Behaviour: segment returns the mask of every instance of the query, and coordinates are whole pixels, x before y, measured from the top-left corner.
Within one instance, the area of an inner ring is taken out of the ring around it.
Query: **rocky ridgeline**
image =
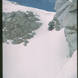
[[[49,30],[51,30],[55,28],[57,31],[62,30],[60,29],[64,28],[64,31],[66,39],[68,43],[70,52],[69,56],[72,56],[73,52],[77,49],[77,0],[57,0],[55,5],[56,13],[55,17],[54,18],[49,24]]]

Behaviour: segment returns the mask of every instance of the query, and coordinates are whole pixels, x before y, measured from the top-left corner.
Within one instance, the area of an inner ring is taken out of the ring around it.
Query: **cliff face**
[[[56,14],[54,18],[50,23],[50,28],[53,27],[54,24],[54,28],[59,31],[60,29],[64,28],[64,31],[66,39],[68,43],[70,52],[69,56],[72,56],[73,52],[77,49],[77,0],[57,0],[55,5],[56,13]]]

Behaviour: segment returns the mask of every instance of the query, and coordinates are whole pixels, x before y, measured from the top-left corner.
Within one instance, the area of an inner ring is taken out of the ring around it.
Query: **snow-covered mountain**
[[[21,45],[23,44],[17,45],[7,44],[3,44],[3,78],[59,78],[57,77],[62,78],[62,76],[61,75],[65,73],[65,71],[67,72],[68,70],[63,70],[65,69],[69,69],[70,73],[70,75],[75,75],[76,73],[76,69],[73,71],[73,70],[70,71],[70,68],[67,68],[71,66],[69,65],[72,65],[71,68],[72,70],[73,68],[73,66],[76,67],[77,63],[76,64],[76,59],[72,59],[75,57],[76,57],[76,51],[74,55],[71,59],[66,58],[67,54],[68,56],[69,50],[68,45],[66,41],[66,39],[64,33],[64,29],[63,29],[60,31],[56,31],[54,30],[50,32],[49,30],[48,32],[48,25],[49,21],[51,21],[55,14],[54,12],[49,12],[42,10],[34,8],[27,7],[18,5],[19,4],[8,2],[10,1],[3,0],[3,12],[11,12],[20,10],[21,11],[32,11],[33,13],[38,15],[40,19],[43,24],[40,29],[39,29],[35,32],[37,33],[35,37],[31,39],[29,44],[26,46]],[[67,76],[64,78],[77,78],[72,76],[70,76],[66,73]],[[74,72],[75,70],[75,74],[70,72],[72,72],[72,71]]]

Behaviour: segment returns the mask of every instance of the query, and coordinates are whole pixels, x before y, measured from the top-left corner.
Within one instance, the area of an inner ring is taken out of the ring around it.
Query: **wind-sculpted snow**
[[[65,71],[65,70],[70,73],[70,78],[72,78],[71,75],[76,76],[75,73],[76,68],[75,64],[76,66],[76,52],[74,52],[74,54],[71,59],[67,58],[67,57],[69,53],[69,49],[64,33],[64,29],[63,29],[59,31],[54,30],[52,31],[48,31],[48,24],[53,18],[55,14],[56,13],[50,12],[49,12],[33,8],[26,7],[18,5],[19,4],[14,4],[8,1],[4,1],[3,4],[4,2],[3,8],[3,12],[11,12],[20,10],[21,11],[33,11],[33,13],[34,13],[38,15],[39,15],[39,17],[43,24],[41,28],[40,28],[35,32],[37,33],[35,37],[31,39],[29,44],[26,46],[21,45],[23,44],[17,45],[7,44],[3,44],[3,78],[59,78],[57,77],[62,78],[60,77],[64,78],[65,77],[60,76],[65,73],[67,74],[67,76],[66,78],[69,78],[69,76]],[[74,72],[70,71],[70,67],[71,65],[71,70],[73,70],[73,66],[75,66]],[[7,5],[7,9],[6,7]]]

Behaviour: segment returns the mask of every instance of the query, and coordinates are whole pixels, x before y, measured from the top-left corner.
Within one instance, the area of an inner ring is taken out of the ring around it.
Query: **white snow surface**
[[[71,59],[70,57],[69,59],[65,65],[64,65],[62,70],[61,70],[57,76],[57,78],[77,78],[77,51],[75,51]]]
[[[54,12],[49,12],[42,10],[34,8],[22,6],[15,3],[13,3],[9,1],[3,0],[3,12],[7,12],[20,11],[32,11],[39,16],[40,19],[43,24],[42,24],[41,28],[36,31],[37,35],[33,38],[32,38],[27,46],[23,46],[22,44],[18,45],[7,44],[3,44],[3,78],[76,78],[77,58],[76,60],[77,55],[75,51],[73,55],[71,58],[69,58],[65,57],[67,56],[69,52],[68,45],[66,41],[64,33],[64,29],[60,30],[62,31],[58,31],[52,30],[54,31],[48,31],[48,23],[51,21],[55,14]]]

